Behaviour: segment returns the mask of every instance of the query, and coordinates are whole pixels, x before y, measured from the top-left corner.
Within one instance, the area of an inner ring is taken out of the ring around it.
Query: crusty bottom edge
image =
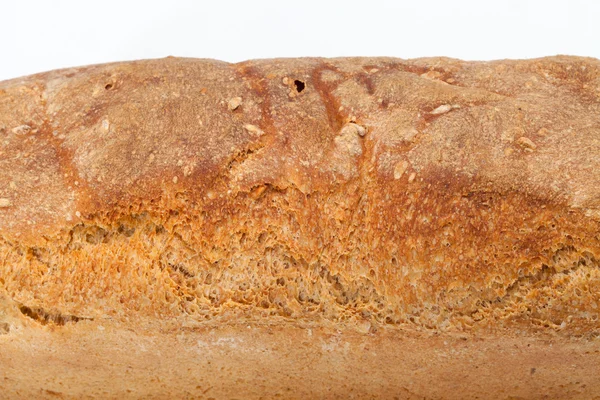
[[[37,326],[23,326],[0,336],[0,392],[3,398],[63,398],[140,398],[149,399],[172,398],[341,398],[438,399],[496,398],[503,399],[559,398],[580,399],[600,398],[600,341],[542,337],[476,336],[461,334],[439,334],[389,327],[368,331],[355,326],[283,322],[264,324],[206,324],[191,326],[174,321],[157,327],[155,322],[129,324],[111,321],[84,320],[76,324]]]

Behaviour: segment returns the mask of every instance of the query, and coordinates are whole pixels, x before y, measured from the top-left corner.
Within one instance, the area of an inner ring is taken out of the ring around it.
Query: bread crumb
[[[261,129],[254,125],[250,124],[246,124],[245,126],[244,124],[244,129],[245,129],[251,134],[255,136],[260,136],[264,135],[264,131],[261,130]]]
[[[359,136],[364,137],[366,133],[366,128],[360,125],[356,125],[357,133],[358,131]]]
[[[76,211],[75,213],[76,217],[80,218],[81,216],[81,215],[80,211]]]
[[[282,80],[282,82],[284,85],[288,85],[289,81],[288,77],[284,77]]]
[[[9,186],[12,190],[16,190],[17,188],[17,186],[15,182],[13,181],[12,180],[9,184]]]
[[[521,137],[515,142],[524,149],[527,150],[534,150],[538,147],[537,146],[532,140],[526,137]]]
[[[12,129],[12,132],[17,135],[21,135],[26,134],[30,132],[32,128],[28,125],[21,125]]]
[[[183,166],[183,160],[178,160],[177,162],[177,166],[179,167]]]
[[[240,97],[234,97],[228,101],[228,106],[231,112],[232,111],[233,111],[240,107],[242,104],[242,98]]]
[[[409,165],[410,164],[406,161],[402,161],[397,163],[394,169],[394,179],[398,180],[399,179],[400,179],[407,169]]]
[[[9,207],[13,204],[12,203],[8,198],[0,198],[0,208],[4,208]]]
[[[461,108],[459,107],[461,106],[457,105],[443,104],[445,105],[441,105],[429,113],[435,115],[446,113],[452,110],[452,109]]]
[[[340,132],[340,136],[348,133],[352,133],[356,134],[361,137],[364,137],[366,134],[366,128],[353,122],[350,122],[343,127]]]
[[[416,177],[416,173],[414,172],[412,173],[411,173],[408,179],[408,181],[409,183],[414,181]]]
[[[178,182],[178,177],[176,176],[174,176],[172,180],[174,184],[177,184]]]

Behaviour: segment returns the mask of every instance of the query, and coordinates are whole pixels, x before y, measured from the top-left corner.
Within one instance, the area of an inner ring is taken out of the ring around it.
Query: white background
[[[429,56],[447,56],[471,60],[484,60],[506,58],[528,58],[560,54],[600,57],[600,1],[591,0],[545,1],[525,0],[469,1],[465,0],[359,1],[262,1],[258,0],[166,1],[97,0],[93,1],[1,1],[0,6],[0,80],[58,68],[122,60],[164,57],[169,55],[219,59],[233,62],[253,58],[312,56],[392,56],[406,58]]]

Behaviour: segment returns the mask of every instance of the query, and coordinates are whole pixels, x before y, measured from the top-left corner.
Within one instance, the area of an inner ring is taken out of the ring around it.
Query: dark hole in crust
[[[298,93],[302,92],[305,88],[305,84],[304,82],[299,80],[295,80],[294,83],[295,86]]]
[[[64,315],[57,313],[50,313],[40,308],[33,308],[23,305],[19,305],[19,309],[22,314],[44,325],[51,323],[62,326],[69,322],[78,322],[84,319],[89,319],[70,315]]]
[[[113,88],[113,84],[110,83],[105,85],[105,90],[111,90]]]

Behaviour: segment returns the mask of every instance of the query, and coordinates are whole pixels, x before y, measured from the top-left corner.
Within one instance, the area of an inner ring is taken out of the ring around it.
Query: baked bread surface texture
[[[0,83],[0,295],[0,328],[9,336],[28,329],[65,329],[110,320],[125,324],[145,320],[156,329],[178,320],[185,324],[271,323],[351,326],[368,336],[387,328],[470,335],[551,335],[566,341],[580,339],[592,348],[599,331],[600,255],[600,60],[559,56],[531,60],[472,62],[443,58],[404,60],[391,58],[285,59],[256,60],[233,64],[211,60],[172,58],[108,64],[54,71]]]
[[[172,58],[62,70],[5,82],[0,85],[1,181],[2,287],[12,298],[28,307],[84,316],[135,311],[150,315],[194,314],[207,316],[233,309],[298,318],[318,316],[330,319],[365,318],[390,323],[409,322],[430,328],[467,327],[491,321],[494,325],[523,321],[581,333],[596,329],[599,283],[600,120],[599,63],[593,59],[556,57],[526,61],[468,62],[439,58],[407,61],[383,58],[267,60],[230,64],[209,60]]]

